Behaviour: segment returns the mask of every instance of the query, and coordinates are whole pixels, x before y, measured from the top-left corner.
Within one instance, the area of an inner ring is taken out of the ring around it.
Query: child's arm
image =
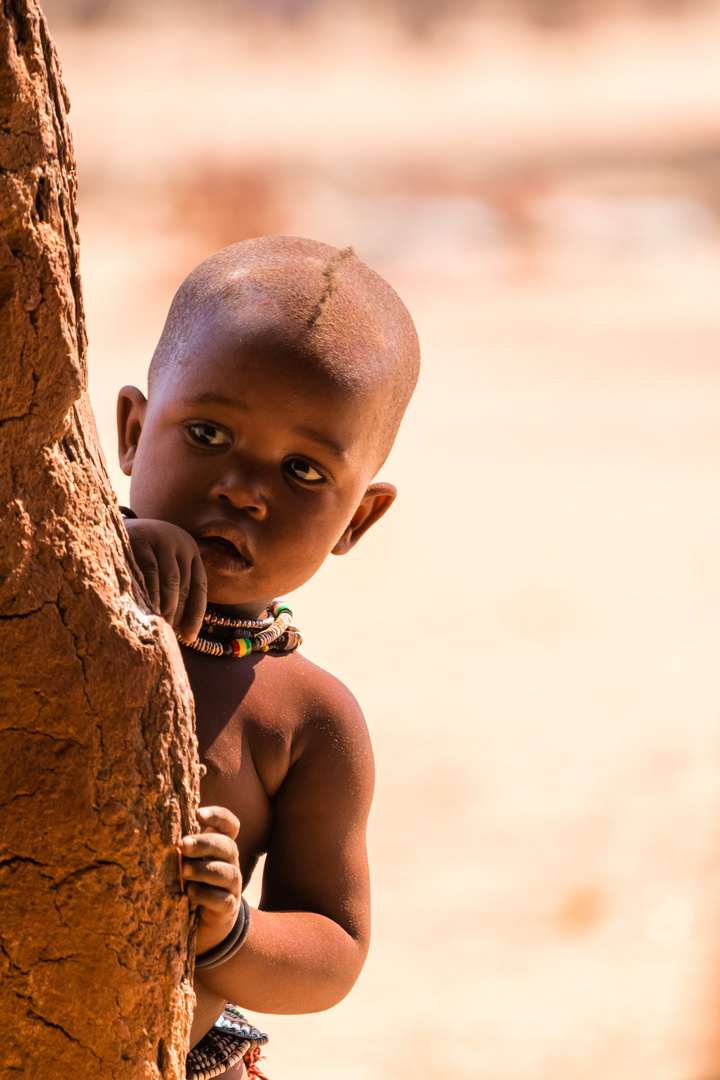
[[[196,971],[196,977],[206,988],[249,1009],[279,1013],[305,1013],[330,1008],[348,993],[360,973],[369,945],[370,914],[365,829],[373,788],[374,772],[368,733],[358,706],[345,687],[327,674],[308,664],[308,678],[317,683],[315,706],[295,747],[291,768],[273,800],[273,829],[264,872],[260,909],[251,911],[251,928],[243,947],[225,963],[213,968]],[[227,933],[233,925],[228,918]]]
[[[134,557],[142,574],[153,605],[163,618],[189,642],[194,641],[200,631],[207,604],[207,585],[205,569],[196,543],[192,536],[183,529],[169,522],[152,519],[124,518]]]

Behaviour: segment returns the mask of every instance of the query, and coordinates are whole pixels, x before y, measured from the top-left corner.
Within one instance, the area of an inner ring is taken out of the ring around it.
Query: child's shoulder
[[[293,778],[291,788],[310,804],[316,801],[323,815],[331,803],[334,790],[344,813],[349,813],[348,800],[353,804],[353,814],[367,805],[374,782],[374,762],[368,728],[361,708],[351,691],[336,677],[299,653],[264,658],[256,667],[256,683],[263,719],[259,722],[267,734],[267,723],[273,724],[278,735],[286,740],[285,776]],[[251,730],[259,717],[254,712],[251,692],[248,696],[249,713],[246,720]]]
[[[354,695],[342,681],[301,654],[297,652],[283,656],[269,657],[258,665],[258,688],[269,703],[273,702],[292,715],[297,735],[318,733],[326,730],[356,732],[360,735],[367,735],[367,726],[360,706]]]

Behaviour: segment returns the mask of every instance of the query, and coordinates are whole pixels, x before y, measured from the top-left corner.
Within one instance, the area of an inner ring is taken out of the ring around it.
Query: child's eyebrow
[[[187,399],[187,405],[215,404],[232,408],[236,408],[242,411],[247,411],[247,407],[242,400],[227,397],[212,391],[205,391]]]
[[[345,447],[330,437],[305,426],[297,426],[292,430],[300,436],[308,439],[328,449],[333,455],[339,459],[345,459],[346,455]]]

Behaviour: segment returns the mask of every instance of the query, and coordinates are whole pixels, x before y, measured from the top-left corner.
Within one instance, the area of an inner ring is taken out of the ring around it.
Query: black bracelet
[[[118,508],[122,516],[127,518],[136,519],[137,515],[130,508],[120,505],[119,504]]]
[[[251,917],[250,908],[245,897],[241,895],[240,906],[236,922],[233,928],[224,940],[214,947],[195,959],[195,968],[203,970],[215,967],[227,961],[238,952],[246,940],[250,927]]]

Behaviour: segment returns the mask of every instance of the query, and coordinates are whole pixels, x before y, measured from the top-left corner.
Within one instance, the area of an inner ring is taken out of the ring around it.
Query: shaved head
[[[210,319],[236,338],[239,348],[260,348],[265,356],[276,351],[308,374],[325,376],[340,389],[359,396],[376,395],[378,401],[377,430],[378,468],[388,454],[418,377],[420,355],[417,335],[411,317],[397,294],[382,278],[358,259],[351,247],[342,250],[314,241],[293,237],[271,236],[245,241],[223,249],[200,264],[185,279],[174,298],[149,371],[149,394],[156,382],[192,360],[192,339]]]

